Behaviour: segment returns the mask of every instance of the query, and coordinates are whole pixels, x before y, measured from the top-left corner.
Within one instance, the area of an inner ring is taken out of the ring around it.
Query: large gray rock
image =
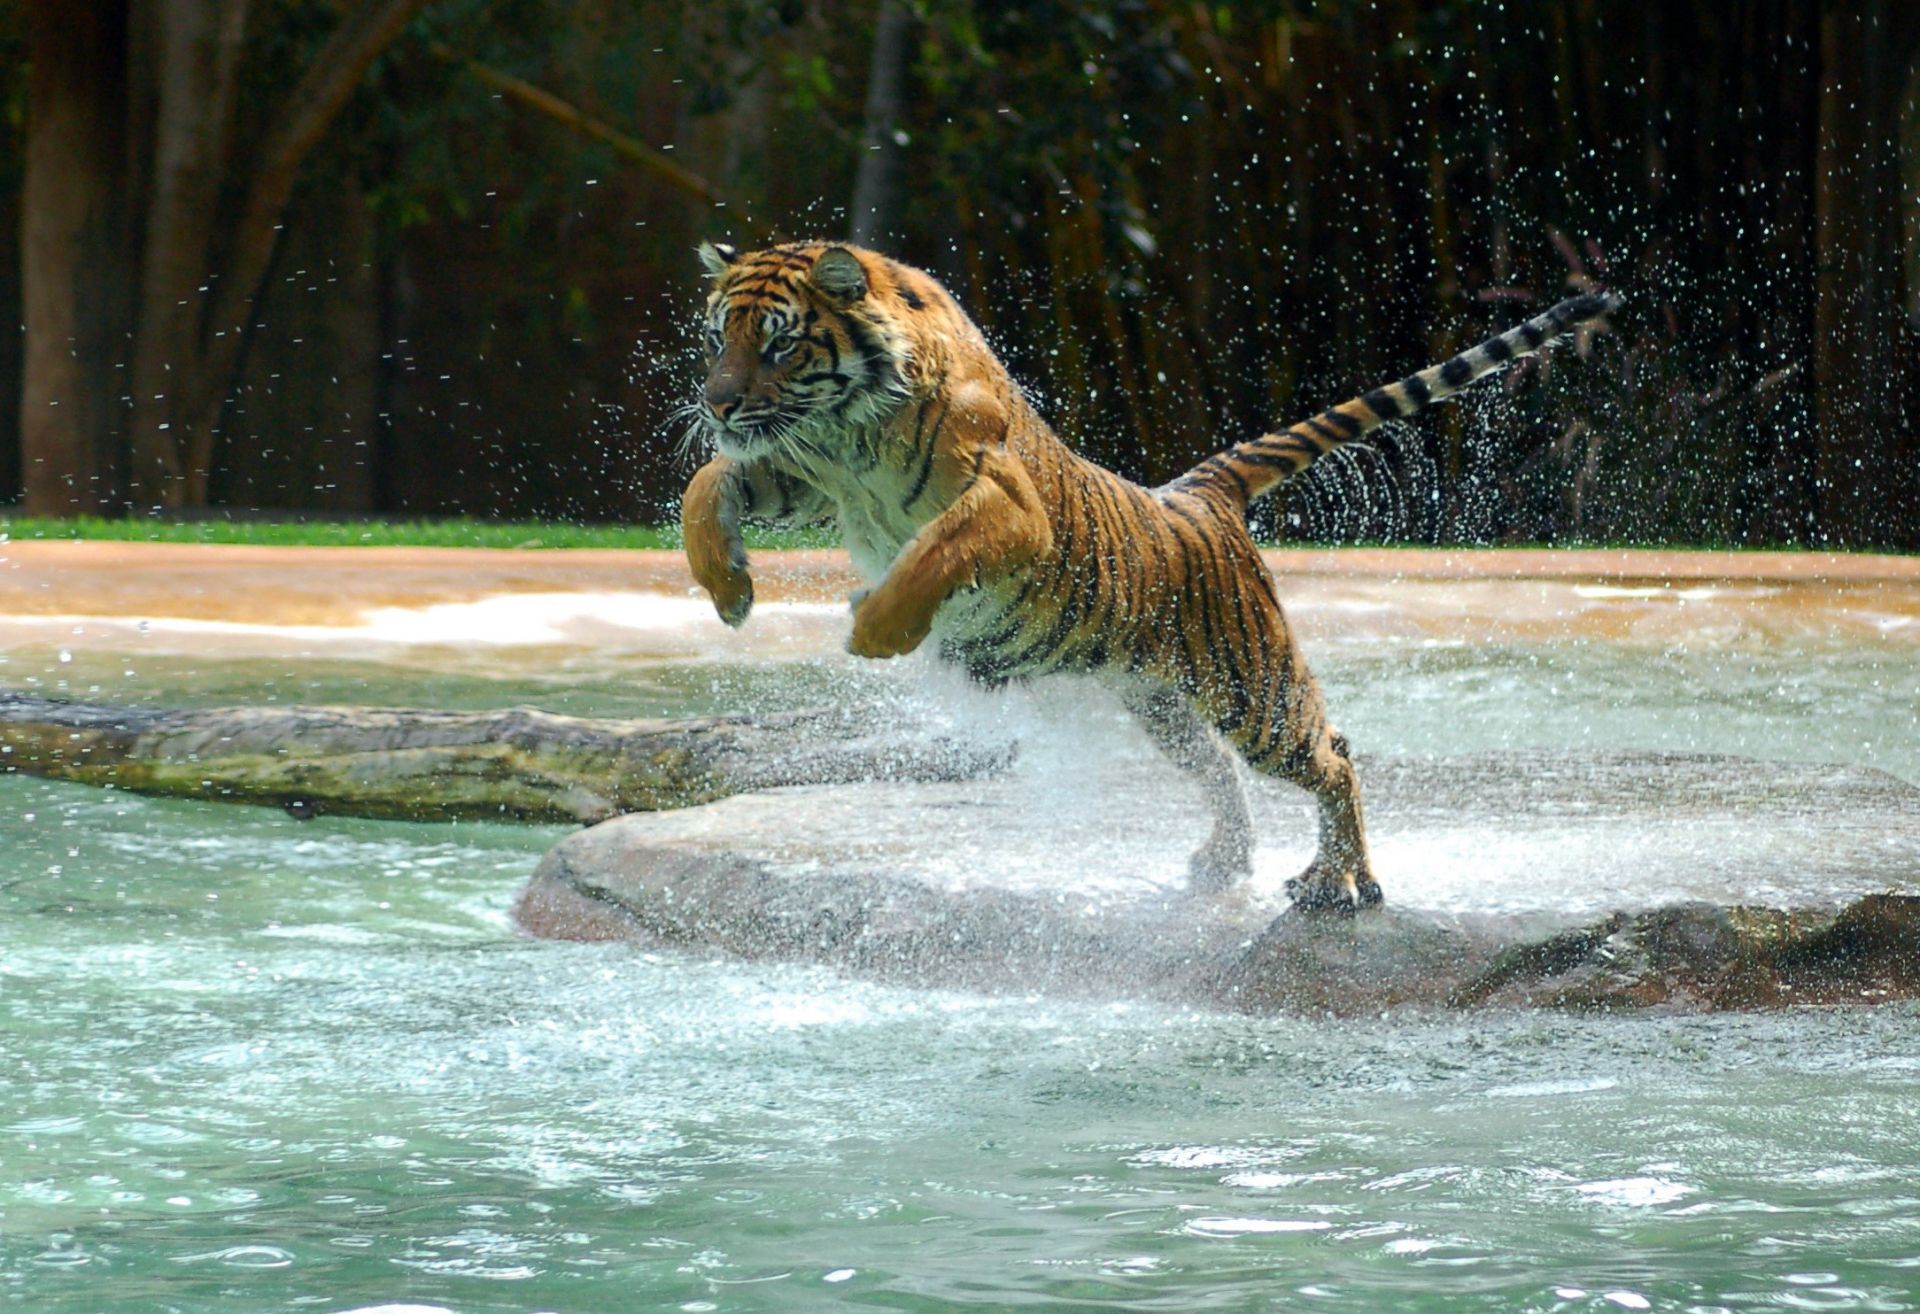
[[[985,990],[1149,998],[1257,1010],[1367,1012],[1398,1005],[1718,1008],[1911,997],[1920,981],[1920,928],[1911,898],[1876,894],[1893,886],[1920,890],[1920,790],[1874,770],[1651,754],[1504,754],[1362,764],[1386,909],[1345,920],[1287,914],[1281,883],[1306,860],[1312,832],[1304,805],[1277,790],[1259,790],[1262,831],[1277,842],[1257,855],[1255,879],[1227,896],[1200,900],[1184,893],[1183,858],[1206,824],[1186,785],[1150,760],[1030,763],[994,780],[803,787],[743,795],[684,811],[618,818],[571,836],[546,855],[516,912],[532,933],[691,947],[742,956],[823,963],[894,982]]]

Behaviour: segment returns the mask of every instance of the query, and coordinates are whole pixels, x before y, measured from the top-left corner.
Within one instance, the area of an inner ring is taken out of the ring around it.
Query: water
[[[903,991],[802,968],[524,940],[505,920],[512,892],[559,829],[292,820],[274,812],[140,798],[0,777],[0,1299],[39,1312],[435,1309],[457,1311],[951,1309],[1707,1310],[1920,1309],[1920,1012],[1908,1007],[1709,1018],[1397,1015],[1355,1023],[1210,1015],[1157,1006]],[[1920,690],[1912,638],[1842,626],[1643,627],[1608,638],[1510,629],[1449,643],[1404,620],[1370,629],[1305,607],[1312,652],[1343,725],[1368,751],[1404,757],[1516,746],[1721,751],[1789,760],[1860,761],[1920,782],[1912,724]],[[542,706],[633,715],[844,696],[969,702],[919,667],[859,668],[829,653],[833,614],[796,618],[793,647],[732,654],[722,633],[662,652],[659,634],[588,644],[564,632],[525,646],[288,644],[197,653],[165,632],[0,632],[5,682],[98,697],[223,702],[269,686],[280,699]],[[1073,747],[1038,743],[1031,753],[1070,766]]]

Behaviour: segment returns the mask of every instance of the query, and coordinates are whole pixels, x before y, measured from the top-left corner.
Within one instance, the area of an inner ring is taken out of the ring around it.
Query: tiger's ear
[[[815,259],[810,276],[814,285],[829,296],[839,301],[849,303],[865,296],[869,288],[866,272],[854,252],[844,247],[829,247]]]
[[[698,249],[699,259],[709,274],[715,276],[722,274],[738,257],[738,250],[729,244],[702,242]]]

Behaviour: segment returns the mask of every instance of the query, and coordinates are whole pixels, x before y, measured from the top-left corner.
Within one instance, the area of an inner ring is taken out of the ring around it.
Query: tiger
[[[1357,777],[1346,738],[1336,731],[1248,528],[1248,506],[1322,458],[1609,313],[1618,302],[1610,293],[1580,294],[1444,363],[1367,392],[1290,427],[1234,444],[1157,489],[1144,488],[1079,455],[1051,429],[954,297],[930,274],[854,244],[811,241],[747,251],[705,242],[698,253],[712,284],[702,324],[706,378],[688,413],[713,452],[684,490],[680,520],[690,573],[728,626],[744,624],[755,596],[740,526],[747,520],[787,527],[832,522],[866,587],[853,594],[849,652],[870,659],[898,658],[934,638],[938,653],[987,686],[1053,673],[1085,673],[1110,684],[1172,765],[1198,779],[1211,808],[1211,830],[1188,864],[1188,890],[1219,894],[1250,876],[1254,833],[1235,756],[1257,772],[1303,787],[1318,804],[1317,848],[1308,866],[1284,886],[1296,911],[1351,913],[1383,902],[1370,862]]]

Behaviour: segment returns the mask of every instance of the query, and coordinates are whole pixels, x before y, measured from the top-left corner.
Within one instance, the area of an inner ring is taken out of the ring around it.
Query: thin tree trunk
[[[127,13],[123,4],[35,0],[27,6],[28,56],[32,69],[25,129],[25,186],[21,239],[25,345],[21,402],[22,483],[25,509],[32,515],[66,516],[102,513],[118,502],[118,443],[125,386],[115,367],[122,361],[131,278],[123,190]]]
[[[228,167],[239,58],[245,31],[247,0],[174,0],[158,7],[153,62],[157,76],[151,192],[147,207],[132,375],[132,415],[129,435],[130,497],[135,507],[180,505],[181,450],[170,432],[176,422],[174,381],[192,379],[199,370],[204,292],[212,275],[212,248],[221,184]]]
[[[617,155],[651,173],[669,185],[710,204],[723,199],[709,181],[623,131],[589,115],[567,101],[531,83],[459,53],[437,40],[427,46],[436,59],[461,67],[471,76],[517,106],[542,116],[583,137],[603,143]]]
[[[860,152],[850,215],[850,240],[868,246],[888,235],[898,219],[901,181],[901,149],[896,137],[901,95],[907,64],[911,16],[899,0],[881,0],[877,14]]]
[[[218,419],[249,334],[251,315],[273,257],[283,220],[303,163],[349,101],[371,63],[398,38],[409,22],[432,0],[369,0],[343,21],[293,89],[267,133],[249,177],[238,220],[227,243],[221,273],[212,289],[213,303],[203,329],[201,354],[189,378],[174,385],[179,399],[172,434],[180,465],[180,479],[170,487],[171,505],[204,505]]]

